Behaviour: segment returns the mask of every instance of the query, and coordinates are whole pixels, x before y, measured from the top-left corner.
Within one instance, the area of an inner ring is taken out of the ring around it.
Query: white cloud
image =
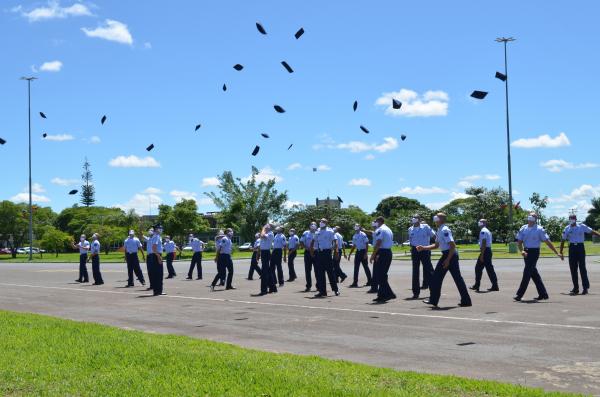
[[[323,165],[319,165],[315,168],[317,168],[317,171],[330,171],[332,168],[328,165],[321,164]]]
[[[63,64],[61,61],[55,60],[57,61],[44,62],[39,68],[40,71],[51,72],[59,72],[62,68]]]
[[[32,189],[31,189],[33,193],[43,193],[46,191],[41,184],[37,183],[32,183]],[[28,188],[26,188],[25,191],[28,191]]]
[[[275,180],[276,183],[281,183],[284,179],[279,174],[279,173],[274,170],[270,167],[261,168],[256,176],[256,181],[260,183],[261,182],[267,182],[270,180]],[[250,180],[251,176],[252,175],[242,178],[242,182],[246,183]]]
[[[493,181],[498,180],[501,178],[499,175],[493,174],[487,174],[483,175],[471,175],[461,178],[457,184],[458,187],[465,188],[465,189],[473,186],[473,182],[480,180],[484,180]]]
[[[112,205],[127,211],[133,209],[136,213],[141,215],[146,214],[158,214],[158,206],[163,203],[161,197],[155,194],[145,194],[137,193],[127,202],[123,204],[118,204]]]
[[[296,162],[291,164],[287,167],[287,170],[293,170],[300,169],[302,167],[301,163]]]
[[[216,177],[206,177],[202,179],[202,186],[205,187],[214,186],[218,186],[220,183],[218,178]]]
[[[162,190],[158,188],[154,187],[148,187],[142,192],[145,194],[155,194],[153,195],[161,194],[162,192]]]
[[[16,203],[23,202],[29,202],[29,193],[25,192],[17,194],[9,199],[11,200],[9,201],[18,202]],[[45,196],[32,193],[32,202],[39,203],[44,203],[51,202],[49,198]]]
[[[446,116],[448,112],[448,106],[449,98],[447,93],[443,91],[428,91],[421,95],[412,90],[402,88],[400,91],[383,93],[376,101],[376,105],[385,106],[385,115],[397,116],[418,117],[441,116]],[[392,99],[396,99],[403,103],[400,109],[393,109],[392,104]]]
[[[451,200],[460,199],[471,197],[471,195],[465,194],[467,193],[457,192],[451,192]]]
[[[196,201],[196,199],[197,193],[193,192],[183,191],[177,190],[173,190],[168,194],[171,196],[177,201],[181,201],[183,199]]]
[[[447,193],[447,190],[436,186],[430,187],[426,187],[417,186],[413,187],[407,187],[400,189],[399,193],[403,194],[416,195],[440,194]]]
[[[80,3],[75,3],[71,6],[61,7],[59,1],[48,1],[48,5],[32,9],[31,11],[26,12],[22,12],[23,8],[20,6],[15,7],[11,10],[14,12],[20,12],[22,16],[26,18],[31,22],[35,22],[43,20],[58,19],[62,19],[75,16],[91,16],[92,14],[88,7]]]
[[[511,146],[519,148],[555,148],[567,146],[571,145],[570,141],[565,133],[561,132],[560,134],[553,138],[547,134],[541,135],[535,138],[525,138],[519,139],[511,143]]]
[[[592,198],[600,196],[600,185],[594,186],[588,184],[584,184],[579,187],[574,189],[568,194],[563,194],[562,196],[549,198],[549,202],[554,203],[561,203],[573,201],[584,200],[588,200]]]
[[[148,156],[144,158],[141,158],[134,155],[128,156],[119,156],[110,160],[108,164],[112,167],[129,168],[155,168],[160,167],[160,163],[152,157]]]
[[[115,20],[105,19],[105,26],[99,26],[95,29],[81,28],[82,31],[89,37],[94,37],[129,45],[133,45],[133,39],[131,34],[128,29],[127,25]]]
[[[89,143],[94,144],[99,144],[101,141],[100,137],[96,136],[92,136],[89,141]]]
[[[351,141],[347,143],[343,143],[332,145],[328,145],[328,147],[332,147],[337,149],[348,150],[353,153],[356,153],[370,151],[374,151],[382,153],[396,149],[398,146],[398,142],[396,138],[390,137],[385,137],[383,140],[384,142],[380,144],[371,143],[367,143],[362,141]]]
[[[473,184],[471,182],[464,180],[460,181],[457,184],[458,187],[465,188],[465,189],[473,186]]]
[[[68,179],[57,177],[56,177],[51,180],[51,183],[56,185],[63,186],[69,186],[77,184],[80,181],[76,179]]]
[[[456,199],[459,199],[471,197],[471,196],[465,193],[457,192],[452,191],[454,192],[450,192],[450,196],[448,200],[444,201],[427,203],[425,204],[428,208],[432,209],[437,210],[443,207],[448,204],[452,201]]]
[[[205,197],[198,199],[194,199],[196,202],[198,206],[205,206],[214,205],[214,203],[211,198]]]
[[[356,179],[351,179],[348,184],[351,186],[371,186],[371,182],[369,179],[365,178],[354,178]]]
[[[363,158],[366,160],[374,160],[375,158],[376,157],[372,154],[368,154]]]
[[[74,136],[73,136],[69,134],[59,134],[55,135],[48,135],[44,138],[43,139],[50,141],[61,142],[65,141],[69,141],[74,140]]]
[[[303,206],[306,204],[300,201],[298,201],[288,200],[283,203],[283,207],[286,209],[291,209],[294,207],[299,206]]]
[[[600,167],[600,164],[587,162],[578,164],[573,163],[560,159],[555,159],[553,160],[549,160],[545,162],[541,162],[540,166],[547,169],[548,171],[556,173],[560,172],[564,170],[597,168]]]

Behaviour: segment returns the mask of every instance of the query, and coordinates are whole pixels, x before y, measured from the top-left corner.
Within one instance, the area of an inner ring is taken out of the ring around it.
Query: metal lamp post
[[[28,85],[28,143],[29,165],[29,244],[29,261],[33,260],[32,254],[33,242],[33,233],[32,210],[32,165],[31,134],[31,81],[38,79],[35,77],[21,77],[21,80],[26,80]]]

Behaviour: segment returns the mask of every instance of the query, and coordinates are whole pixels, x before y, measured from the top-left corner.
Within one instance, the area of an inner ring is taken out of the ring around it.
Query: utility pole
[[[32,254],[33,242],[33,232],[32,209],[32,161],[31,138],[31,81],[38,79],[35,77],[21,77],[21,80],[26,80],[28,87],[28,150],[29,172],[29,237],[29,261],[33,260]]]

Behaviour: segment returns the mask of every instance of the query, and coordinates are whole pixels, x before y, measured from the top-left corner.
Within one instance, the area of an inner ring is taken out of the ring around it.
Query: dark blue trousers
[[[519,297],[523,297],[527,289],[530,280],[533,280],[534,283],[540,296],[544,297],[548,295],[545,287],[541,277],[537,269],[536,265],[539,258],[540,252],[540,248],[524,248],[528,255],[524,259],[525,265],[522,280],[519,288],[516,294]]]
[[[79,276],[78,280],[80,281],[87,282],[89,281],[89,278],[87,268],[87,255],[85,252],[84,254],[80,254],[79,271]]]
[[[370,285],[372,281],[372,276],[368,264],[368,257],[366,249],[361,250],[357,250],[354,259],[354,271],[353,284],[358,284],[358,280],[361,263],[364,270],[367,280],[367,285]]]
[[[140,282],[143,283],[145,282],[142,270],[141,269],[139,260],[137,252],[135,253],[126,253],[126,258],[128,274],[128,285],[132,286],[134,285],[134,281],[133,277],[134,273]]]
[[[336,292],[338,291],[337,282],[337,276],[334,268],[332,254],[332,249],[327,250],[321,250],[316,252],[315,270],[315,274],[317,282],[317,288],[320,293],[326,296],[327,292],[327,288],[326,285],[327,283],[326,276],[329,281],[332,291]]]
[[[295,280],[297,277],[295,270],[294,263],[294,261],[297,255],[297,253],[296,248],[292,250],[291,249],[288,255],[288,260],[289,280],[291,281]]]
[[[444,278],[447,272],[450,272],[453,279],[460,294],[462,304],[471,304],[471,301],[466,284],[460,272],[459,261],[459,257],[457,251],[453,256],[447,269],[443,269],[443,263],[448,256],[448,251],[442,251],[442,255],[437,264],[431,279],[430,290],[430,296],[429,301],[436,306],[439,302],[441,294],[441,290]]]
[[[91,259],[92,263],[92,272],[95,284],[102,284],[104,283],[102,277],[100,269],[100,259],[98,254],[94,255],[93,255]]]
[[[585,258],[586,260],[586,256],[585,247],[583,243],[577,244],[569,244],[569,263],[574,289],[575,291],[579,291],[578,269],[581,276],[582,285],[583,289],[589,289],[590,285],[587,272]]]
[[[391,249],[379,249],[377,253],[377,260],[375,261],[374,268],[377,269],[377,283],[379,287],[378,292],[378,298],[390,298],[396,297],[389,284],[388,278],[388,274],[392,261],[392,253]]]
[[[260,277],[262,273],[260,267],[258,266],[257,253],[256,251],[253,251],[252,258],[251,257],[250,267],[248,275],[248,279],[253,279],[253,275],[255,271]]]
[[[492,285],[498,287],[498,282],[497,278],[492,261],[492,252],[491,248],[487,247],[483,254],[483,261],[477,261],[475,268],[475,286],[479,288],[483,273],[483,269],[485,268],[489,278]]]
[[[271,250],[261,250],[261,269],[262,273],[261,278],[261,293],[273,292],[277,292],[277,288],[275,280],[273,276],[274,273],[271,268]]]
[[[417,251],[416,246],[411,246],[412,272],[412,290],[414,296],[419,296],[421,288],[420,279],[420,267],[423,266],[423,285],[424,289],[430,287],[430,280],[434,271],[431,260],[431,251]]]
[[[198,252],[194,252],[191,261],[188,273],[188,277],[192,279],[193,275],[194,268],[196,265],[197,269],[198,279],[202,279],[202,252],[200,251]]]
[[[160,264],[159,262],[157,254],[147,254],[148,264],[148,268],[150,272],[150,281],[153,291],[154,295],[158,295],[163,293],[163,280],[164,268],[162,262]]]
[[[166,254],[166,264],[169,278],[170,277],[174,277],[177,275],[173,266],[173,262],[175,254],[176,253],[172,252]]]
[[[312,287],[312,277],[313,265],[315,261],[313,256],[311,255],[310,250],[305,248],[304,257],[305,276],[306,282],[306,288],[309,289]]]
[[[283,251],[281,248],[277,248],[272,251],[270,262],[270,266],[272,274],[271,276],[275,281],[276,284],[277,282],[281,287],[284,283],[284,278],[282,266],[282,259]]]

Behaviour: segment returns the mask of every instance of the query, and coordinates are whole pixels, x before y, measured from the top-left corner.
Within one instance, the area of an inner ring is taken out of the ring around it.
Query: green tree
[[[600,197],[595,197],[597,198],[592,198],[591,203],[591,207],[588,211],[588,214],[585,220],[586,225],[596,230],[600,228]]]
[[[539,193],[536,192],[535,191],[529,199],[529,200],[532,205],[533,209],[536,213],[538,215],[538,219],[543,223],[545,219],[543,214],[543,210],[547,207],[548,203],[548,199],[549,200],[547,196],[542,197]]]
[[[182,244],[187,242],[187,235],[190,233],[203,233],[209,230],[209,224],[198,212],[196,201],[192,199],[189,200],[183,199],[172,207],[164,204],[159,206],[158,222],[163,226],[165,233],[170,234],[174,241],[178,241]]]
[[[393,213],[405,215],[409,213],[411,217],[414,213],[428,213],[432,211],[422,204],[417,200],[408,198],[401,196],[392,196],[384,199],[378,204],[373,215],[379,215],[389,219]]]
[[[42,249],[52,252],[54,252],[57,257],[59,253],[64,251],[68,247],[72,244],[72,239],[70,235],[61,231],[50,225],[43,226],[43,236],[39,240]]]
[[[276,221],[281,220],[284,213],[284,203],[288,200],[287,192],[279,192],[275,187],[275,180],[271,179],[267,181],[257,181],[258,169],[252,167],[251,177],[245,181],[240,178],[234,178],[230,171],[225,171],[219,178],[219,192],[205,193],[221,211],[219,218],[220,223],[225,227],[233,227],[243,240],[248,241],[253,239],[256,232],[270,220]]]
[[[19,205],[7,200],[0,202],[0,239],[7,242],[12,252],[13,259],[16,256],[16,249],[26,240],[28,232],[28,212],[24,205]]]
[[[93,184],[93,178],[91,170],[91,166],[86,157],[83,167],[84,171],[82,175],[81,198],[80,202],[87,207],[93,206],[95,203],[95,188]]]
[[[329,208],[325,206],[311,206],[296,206],[288,211],[285,218],[285,225],[286,229],[295,228],[298,234],[308,229],[310,223],[314,221],[318,223],[321,218],[326,218],[329,222],[329,226],[340,226],[340,232],[344,237],[345,240],[350,240],[354,232],[353,227],[357,222],[368,229],[373,218],[358,207],[354,206],[350,206],[347,208]]]
[[[125,212],[119,208],[110,208],[97,206],[87,207],[80,207],[76,205],[60,212],[56,218],[54,225],[59,229],[69,234],[78,241],[79,235],[83,233],[87,234],[86,230],[89,230],[89,225],[114,226],[126,227],[127,219]],[[122,237],[125,238],[126,234]]]
[[[542,224],[547,233],[552,241],[560,241],[562,237],[563,229],[567,226],[568,222],[567,218],[561,217],[552,216],[547,218],[543,224]]]

